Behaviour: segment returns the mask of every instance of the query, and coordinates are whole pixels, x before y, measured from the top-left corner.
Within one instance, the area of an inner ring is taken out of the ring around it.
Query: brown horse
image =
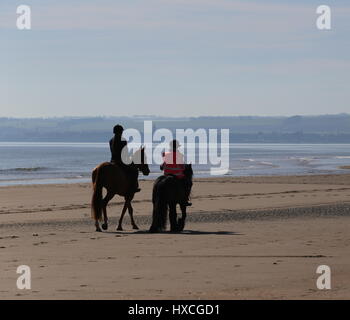
[[[104,222],[102,225],[102,229],[107,230],[108,228],[107,207],[108,203],[116,194],[122,196],[125,200],[123,208],[117,229],[118,230],[122,230],[122,221],[126,211],[128,209],[133,229],[138,229],[133,217],[133,209],[131,203],[135,193],[130,191],[133,185],[133,182],[129,174],[124,170],[115,164],[108,162],[104,162],[95,168],[92,173],[93,192],[91,204],[92,212],[92,217],[95,221],[96,231],[101,232],[101,229],[99,223],[102,217],[102,211],[104,218]],[[129,166],[133,166],[147,176],[150,172],[145,155],[144,148],[140,148],[132,157],[132,162]],[[106,195],[103,199],[102,191],[104,187],[107,191]]]

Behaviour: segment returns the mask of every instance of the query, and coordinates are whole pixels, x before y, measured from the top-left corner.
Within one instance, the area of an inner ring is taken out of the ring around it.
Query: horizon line
[[[47,117],[43,116],[41,117],[37,116],[29,117],[18,117],[4,116],[0,116],[0,119],[9,119],[13,120],[20,119],[30,120],[39,119],[43,120],[58,119],[82,119],[111,118],[109,119],[118,118],[128,118],[130,119],[135,118],[139,119],[146,118],[176,119],[188,119],[211,118],[242,118],[246,117],[265,118],[281,118],[304,117],[311,117],[334,116],[350,116],[350,113],[341,112],[343,113],[337,113],[311,114],[299,115],[301,114],[287,115],[234,115],[217,115],[219,116],[212,115],[190,116],[192,115],[184,116],[172,116],[150,115],[128,115],[130,116],[123,115],[119,116],[111,115],[82,116],[51,116]]]

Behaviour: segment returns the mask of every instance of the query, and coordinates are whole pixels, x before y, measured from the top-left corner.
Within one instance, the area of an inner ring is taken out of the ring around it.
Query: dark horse
[[[149,231],[155,233],[164,231],[166,228],[167,216],[169,211],[170,228],[171,232],[180,232],[184,229],[186,217],[186,206],[182,204],[187,202],[186,190],[182,181],[171,175],[162,176],[157,179],[154,184],[152,197],[153,207],[153,217],[152,224]],[[185,176],[192,185],[193,172],[191,163],[185,166]],[[182,218],[177,219],[176,207],[179,203],[182,213]]]
[[[101,227],[105,230],[108,230],[107,206],[108,202],[117,194],[124,197],[125,200],[122,212],[117,229],[118,230],[122,230],[122,221],[126,211],[128,209],[133,229],[138,229],[138,228],[133,218],[133,209],[131,203],[135,193],[129,191],[132,187],[132,182],[130,177],[127,172],[115,164],[108,162],[104,162],[95,168],[92,173],[93,191],[91,204],[92,212],[92,217],[95,221],[96,231],[101,232],[99,221],[102,217],[102,211],[104,218],[104,222]],[[150,172],[143,147],[133,154],[131,166],[134,166],[145,175],[147,176]],[[104,187],[107,191],[106,195],[103,199],[102,191]]]

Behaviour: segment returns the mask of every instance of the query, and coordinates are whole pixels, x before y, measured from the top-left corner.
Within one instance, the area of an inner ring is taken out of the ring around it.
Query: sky
[[[311,0],[240,0],[58,0],[0,0],[0,117],[107,116],[155,115],[160,116],[289,115],[349,113],[350,107],[350,2],[346,0],[315,1]],[[32,13],[32,30],[16,30],[16,8],[22,4],[30,5]],[[332,30],[319,30],[316,26],[316,8],[321,4],[329,5],[332,11]]]

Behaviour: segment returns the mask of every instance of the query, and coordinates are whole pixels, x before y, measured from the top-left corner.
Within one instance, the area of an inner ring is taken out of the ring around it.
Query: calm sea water
[[[89,182],[92,169],[99,163],[110,160],[109,147],[107,143],[8,143],[0,142],[0,186],[27,184],[39,184],[85,182]],[[337,168],[342,165],[350,165],[350,144],[230,144],[230,169],[226,176],[280,175],[305,174],[327,174],[348,172]],[[208,165],[194,165],[195,177],[205,177],[210,175]],[[151,175],[146,179],[153,179],[161,174],[158,165],[151,165]]]

